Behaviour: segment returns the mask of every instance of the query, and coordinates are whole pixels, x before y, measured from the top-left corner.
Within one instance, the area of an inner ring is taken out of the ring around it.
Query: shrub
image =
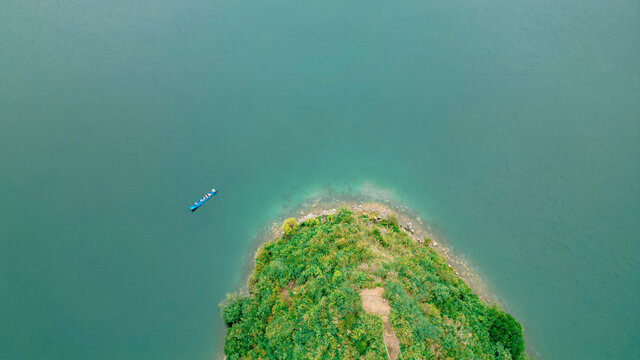
[[[316,226],[320,224],[320,221],[316,218],[312,218],[308,219],[302,224],[307,227],[311,227]]]
[[[342,223],[349,223],[353,221],[352,213],[348,208],[342,207],[336,211],[336,212],[334,216],[335,221]]]
[[[399,229],[397,221],[397,216],[394,214],[390,214],[387,219],[383,219],[378,223],[384,226],[385,226],[395,233],[399,233]]]
[[[437,304],[441,305],[441,306],[445,304],[450,298],[450,294],[449,287],[446,285],[442,284],[438,284],[433,288],[432,293],[433,297]]]

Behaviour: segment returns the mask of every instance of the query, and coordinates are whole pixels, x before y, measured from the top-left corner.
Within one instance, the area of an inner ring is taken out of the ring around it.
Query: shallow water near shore
[[[363,193],[400,203],[437,229],[455,254],[468,261],[500,302],[523,324],[530,353],[538,359],[634,359],[640,352],[640,314],[636,305],[640,292],[640,81],[640,10],[637,2],[555,1],[398,2],[226,1],[149,1],[88,3],[76,0],[3,3],[0,22],[0,294],[0,357],[25,359],[210,359],[216,356],[223,331],[218,304],[243,281],[243,269],[261,231],[304,206],[306,199]],[[193,214],[187,208],[214,185],[220,192]]]

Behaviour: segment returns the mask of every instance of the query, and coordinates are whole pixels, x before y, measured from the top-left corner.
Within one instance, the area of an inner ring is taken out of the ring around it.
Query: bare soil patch
[[[384,290],[382,287],[378,287],[371,289],[365,289],[360,292],[362,306],[365,312],[374,314],[380,316],[384,323],[383,337],[387,350],[389,360],[396,360],[400,354],[400,350],[398,342],[389,320],[390,307],[386,299],[382,297]]]

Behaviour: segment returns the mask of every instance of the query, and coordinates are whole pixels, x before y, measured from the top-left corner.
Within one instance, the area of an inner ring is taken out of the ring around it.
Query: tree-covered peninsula
[[[283,235],[264,245],[256,254],[255,268],[249,280],[248,295],[229,297],[221,309],[227,328],[224,351],[229,359],[525,359],[522,326],[511,316],[494,306],[488,306],[456,275],[443,258],[428,246],[428,242],[419,242],[398,226],[395,216],[380,216],[370,213],[355,213],[342,207],[333,214],[309,218],[299,224],[291,218],[283,223]]]

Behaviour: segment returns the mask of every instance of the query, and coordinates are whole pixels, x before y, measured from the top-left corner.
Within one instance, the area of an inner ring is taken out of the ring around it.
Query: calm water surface
[[[292,209],[312,191],[348,191],[367,183],[383,189],[438,225],[456,251],[471,262],[502,302],[524,325],[530,352],[546,359],[635,359],[640,353],[640,129],[640,3],[632,0],[327,1],[291,0],[167,1],[0,0],[0,331],[0,359],[211,359],[217,352],[223,331],[217,304],[240,283],[243,264],[258,231]],[[193,215],[187,207],[213,185],[221,192]]]

